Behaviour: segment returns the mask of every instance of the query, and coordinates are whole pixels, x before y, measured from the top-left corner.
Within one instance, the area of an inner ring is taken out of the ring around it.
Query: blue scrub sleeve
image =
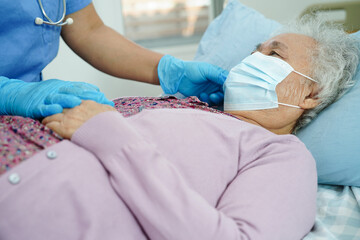
[[[78,11],[84,8],[89,5],[92,1],[93,0],[67,0],[66,3],[66,13],[67,15]]]

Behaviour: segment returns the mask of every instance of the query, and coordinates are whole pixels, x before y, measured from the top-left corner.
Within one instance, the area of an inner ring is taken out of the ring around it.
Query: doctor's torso
[[[54,59],[58,51],[59,45],[59,39],[61,28],[57,26],[39,25],[35,25],[35,17],[43,18],[40,6],[37,0],[0,0],[0,17],[0,42],[1,46],[0,57],[0,76],[4,76],[10,78],[18,79],[29,82],[32,81],[40,81],[40,74],[44,67]],[[62,1],[56,0],[43,0],[42,3],[47,15],[54,20],[60,19],[63,13],[63,6]]]

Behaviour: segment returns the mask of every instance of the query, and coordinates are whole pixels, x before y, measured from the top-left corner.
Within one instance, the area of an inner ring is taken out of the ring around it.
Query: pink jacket
[[[29,239],[33,240],[72,239],[100,240],[115,239],[152,239],[156,240],[169,239],[199,240],[222,239],[261,239],[282,240],[301,239],[312,227],[315,217],[317,178],[314,159],[302,143],[293,135],[276,135],[264,129],[230,117],[197,110],[183,109],[146,110],[126,119],[116,112],[108,112],[97,115],[85,123],[74,135],[71,141],[63,141],[42,151],[0,177],[0,240]]]

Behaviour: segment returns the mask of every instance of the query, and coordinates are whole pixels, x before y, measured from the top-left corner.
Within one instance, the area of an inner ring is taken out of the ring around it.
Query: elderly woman
[[[11,157],[22,156],[22,164],[14,167],[17,162],[8,165],[0,180],[0,239],[7,239],[246,239],[300,239],[310,231],[315,219],[316,184],[316,172],[314,160],[303,144],[293,135],[289,134],[303,126],[321,110],[340,96],[351,84],[351,78],[357,62],[355,45],[347,35],[316,20],[306,20],[285,33],[276,36],[258,46],[257,51],[232,70],[225,86],[225,107],[229,114],[208,107],[195,98],[180,100],[171,97],[161,98],[128,98],[115,100],[115,108],[88,101],[83,102],[80,106],[42,120],[48,129],[35,120],[23,127],[22,119],[6,116],[1,121],[10,127],[0,129],[8,136],[13,136],[3,148],[1,153]],[[245,94],[249,83],[253,93],[259,97],[247,102],[243,98],[236,102],[237,93]],[[20,146],[25,140],[32,143],[25,154]],[[257,76],[266,74],[267,84],[259,84]],[[68,141],[51,132],[48,128],[53,130]],[[269,62],[274,64],[275,68],[268,68]],[[262,91],[252,90],[261,85]],[[277,91],[269,93],[275,85]],[[276,97],[268,98],[269,94]]]

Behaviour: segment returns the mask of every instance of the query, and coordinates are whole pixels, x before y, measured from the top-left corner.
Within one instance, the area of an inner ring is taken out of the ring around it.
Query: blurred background
[[[192,60],[196,52],[198,44],[210,21],[220,13],[227,1],[221,0],[100,0],[93,0],[93,4],[104,23],[130,39],[145,47],[164,54],[169,54],[184,60]],[[112,77],[101,72],[86,63],[72,52],[62,40],[57,58],[44,69],[43,73],[44,79],[58,78],[63,80],[88,82],[98,86],[106,95],[110,99],[123,96],[157,96],[162,93],[161,87]],[[248,0],[240,0],[240,2],[259,11],[267,17],[283,23],[298,16],[309,6],[313,4],[324,3],[341,2],[342,0]],[[340,20],[345,18],[345,12],[339,11],[332,17]]]

